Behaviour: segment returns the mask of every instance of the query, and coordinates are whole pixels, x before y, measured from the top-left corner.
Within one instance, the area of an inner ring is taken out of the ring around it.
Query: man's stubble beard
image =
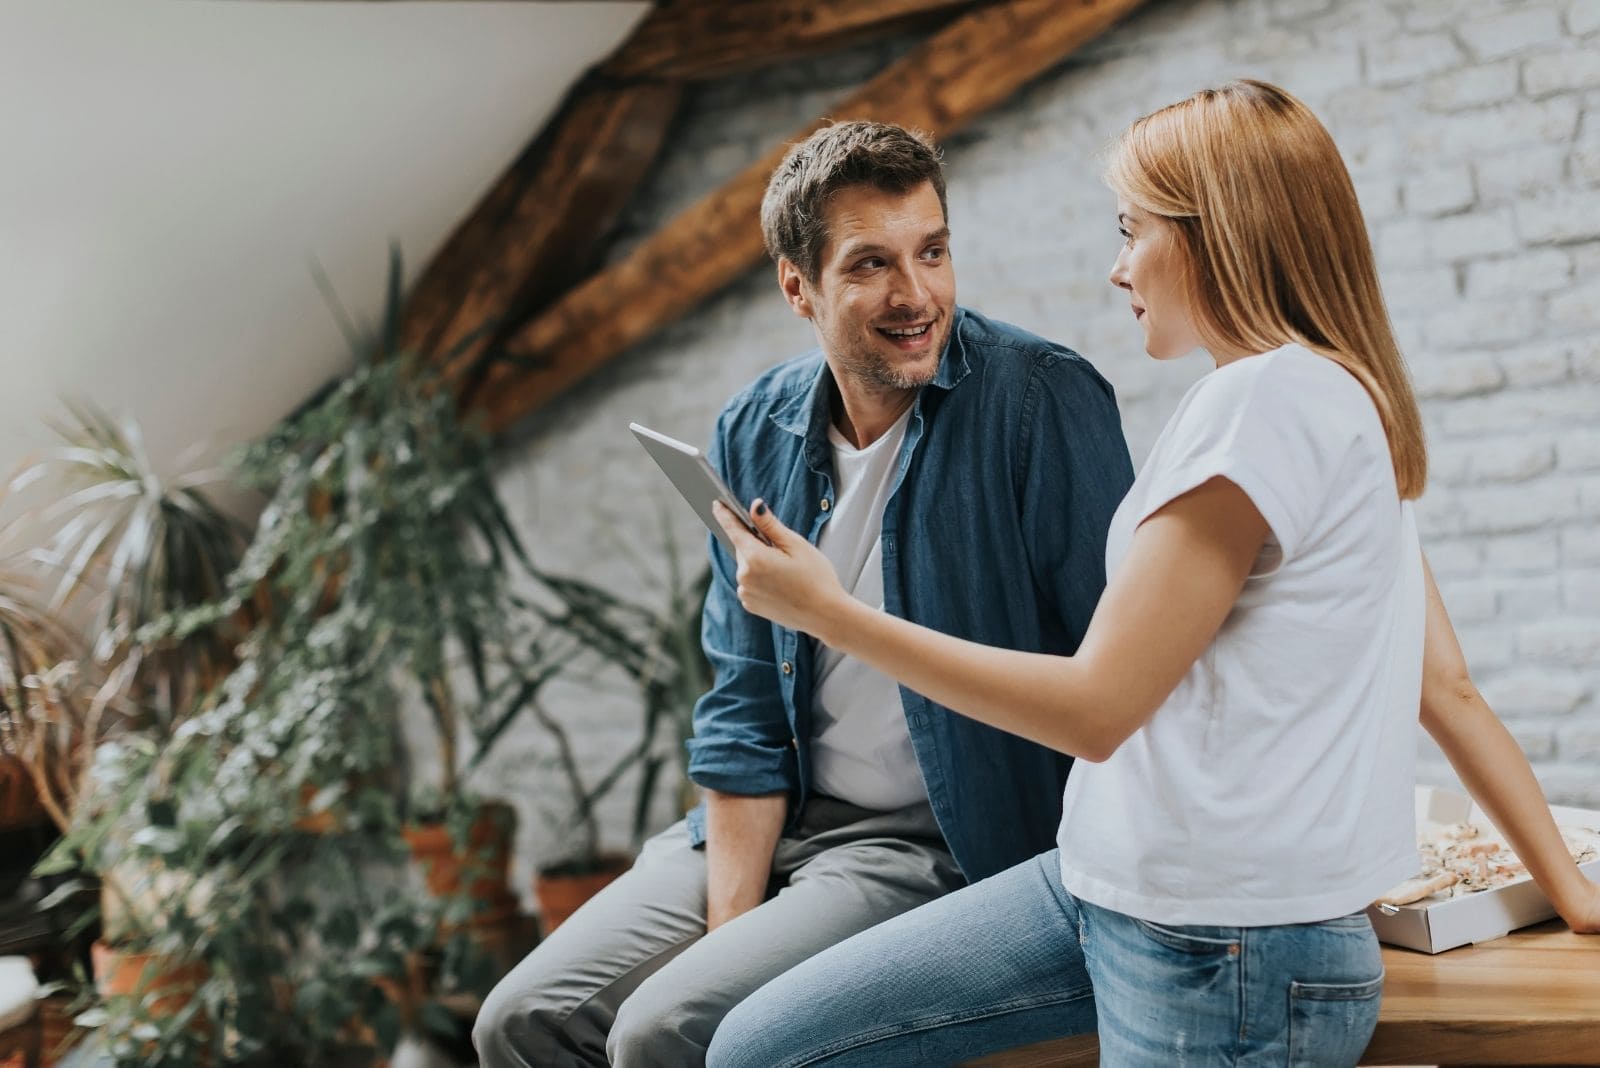
[[[948,320],[942,317],[930,327],[943,332],[937,340],[933,350],[938,356],[927,370],[911,371],[893,366],[877,351],[868,345],[850,346],[836,354],[842,371],[862,384],[880,389],[903,390],[918,389],[930,383],[937,375],[942,355],[949,341]]]

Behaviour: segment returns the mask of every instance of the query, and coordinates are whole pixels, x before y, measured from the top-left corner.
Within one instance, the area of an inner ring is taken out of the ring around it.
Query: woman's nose
[[[1109,282],[1114,286],[1125,289],[1131,289],[1131,283],[1128,278],[1128,274],[1125,259],[1125,250],[1119,252],[1113,264],[1108,277]]]

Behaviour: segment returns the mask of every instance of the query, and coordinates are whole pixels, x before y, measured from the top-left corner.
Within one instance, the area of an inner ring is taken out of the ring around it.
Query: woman
[[[867,932],[767,984],[726,1019],[708,1055],[712,1068],[950,1063],[1005,1047],[1099,1028],[1102,1065],[1355,1064],[1376,1023],[1383,968],[1364,906],[1417,869],[1412,794],[1416,712],[1575,931],[1600,931],[1600,892],[1571,863],[1523,754],[1474,690],[1418,542],[1411,503],[1423,490],[1427,465],[1418,410],[1386,315],[1355,193],[1330,135],[1298,100],[1271,85],[1245,80],[1203,92],[1135,122],[1114,147],[1108,172],[1125,241],[1110,277],[1128,296],[1151,356],[1166,361],[1203,346],[1217,364],[1185,397],[1111,524],[1107,546],[1108,585],[1081,646],[1071,658],[1005,651],[931,632],[852,600],[817,551],[756,502],[751,514],[772,547],[753,539],[725,509],[722,524],[738,546],[741,602],[750,610],[869,663],[945,706],[1081,758],[1066,787],[1058,850]]]

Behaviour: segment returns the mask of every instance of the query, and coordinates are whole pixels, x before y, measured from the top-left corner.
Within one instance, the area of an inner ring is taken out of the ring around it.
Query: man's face
[[[955,310],[955,280],[948,247],[949,232],[935,188],[928,182],[902,195],[867,186],[851,186],[836,193],[825,211],[827,239],[821,252],[818,281],[811,283],[787,259],[780,263],[780,282],[794,311],[812,321],[837,379],[849,379],[870,389],[914,389],[927,384],[936,374]]]

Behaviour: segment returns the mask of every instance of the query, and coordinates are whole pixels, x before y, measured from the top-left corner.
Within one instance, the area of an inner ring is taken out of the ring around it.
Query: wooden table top
[[[1489,942],[1432,955],[1384,945],[1386,980],[1378,1027],[1361,1064],[1365,1065],[1600,1065],[1600,936],[1576,936],[1558,919]],[[969,1063],[986,1068],[1039,1068],[1098,1064],[1095,1036],[1087,1035],[1029,1046]]]
[[[1375,1065],[1418,1064],[1562,1064],[1600,1065],[1600,936],[1576,936],[1558,919],[1488,942],[1432,955],[1386,946],[1382,949],[1387,976],[1378,1027],[1363,1063]]]

